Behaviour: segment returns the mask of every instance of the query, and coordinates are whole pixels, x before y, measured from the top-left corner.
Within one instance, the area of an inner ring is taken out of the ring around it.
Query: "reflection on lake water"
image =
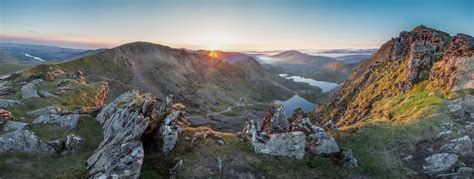
[[[284,101],[280,101],[278,100],[274,102],[277,104],[281,104],[283,105],[285,110],[285,114],[288,116],[292,114],[294,109],[298,106],[300,106],[305,113],[308,112],[313,109],[316,105],[297,95],[294,95],[294,96]]]
[[[288,116],[292,114],[294,109],[298,106],[300,106],[305,113],[311,111],[315,106],[316,108],[316,104],[312,103],[305,99],[297,95],[294,95],[294,96],[284,101],[280,101],[278,100],[274,102],[277,104],[281,104],[284,106],[286,115]],[[302,82],[310,84],[311,86],[315,86],[319,87],[325,92],[329,91],[335,88],[339,84],[335,83],[322,81],[319,81],[299,76],[289,76],[286,74],[279,74],[279,76],[289,79],[291,79],[295,81],[296,82]]]
[[[286,74],[279,74],[279,76],[289,79],[293,79],[293,81],[298,82],[302,82],[310,84],[311,86],[315,86],[320,87],[323,91],[324,92],[330,91],[331,90],[338,86],[338,84],[337,83],[321,81],[311,79],[302,77],[300,76],[289,76]]]

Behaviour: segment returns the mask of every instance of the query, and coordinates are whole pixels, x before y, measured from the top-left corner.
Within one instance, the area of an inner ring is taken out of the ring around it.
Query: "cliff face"
[[[471,36],[460,34],[452,37],[447,33],[422,26],[419,26],[409,32],[401,32],[399,36],[388,41],[373,55],[367,60],[358,65],[351,75],[341,86],[338,90],[334,99],[325,112],[321,109],[314,110],[316,118],[325,122],[330,121],[338,126],[347,126],[355,123],[367,117],[371,112],[373,105],[380,100],[406,93],[413,89],[416,84],[426,81],[429,87],[426,89],[432,92],[453,92],[461,90],[473,88],[473,65],[474,61],[473,54],[474,50],[473,39]]]

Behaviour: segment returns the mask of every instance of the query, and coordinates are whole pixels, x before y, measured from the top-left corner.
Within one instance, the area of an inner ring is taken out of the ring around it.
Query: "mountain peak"
[[[434,30],[434,29],[427,27],[423,25],[420,25],[416,27],[411,31],[419,31],[430,30]]]
[[[289,51],[284,51],[278,54],[285,54],[300,55],[308,55],[306,54],[296,50],[287,50]]]

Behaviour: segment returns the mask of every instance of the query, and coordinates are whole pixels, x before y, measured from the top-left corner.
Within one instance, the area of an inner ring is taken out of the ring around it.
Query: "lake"
[[[305,99],[297,95],[294,95],[294,96],[288,99],[283,101],[279,101],[279,100],[275,101],[276,104],[281,104],[284,106],[285,110],[285,114],[288,116],[292,114],[294,109],[299,105],[304,112],[308,112],[312,110],[317,105],[313,103],[312,103]],[[310,84],[312,86],[317,86],[319,87],[325,92],[329,91],[335,88],[339,84],[335,83],[322,81],[319,81],[299,76],[289,76],[286,74],[279,74],[279,76],[289,79],[291,79],[295,81],[296,82],[302,82]]]
[[[323,92],[326,92],[331,90],[338,86],[338,84],[337,83],[321,81],[316,80],[302,77],[300,76],[289,76],[286,74],[279,74],[279,76],[289,79],[291,79],[296,82],[302,82],[310,84],[312,86],[316,86],[321,88]]]
[[[276,100],[274,103],[283,105],[285,110],[285,114],[288,116],[292,114],[294,110],[297,106],[300,106],[304,112],[308,112],[312,110],[316,105],[297,95],[294,95],[294,96],[284,101],[282,101]]]

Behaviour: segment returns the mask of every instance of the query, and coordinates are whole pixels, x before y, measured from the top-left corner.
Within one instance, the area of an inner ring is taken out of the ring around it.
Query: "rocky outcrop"
[[[429,157],[425,158],[426,163],[423,167],[424,172],[428,174],[432,174],[447,171],[452,168],[458,159],[458,157],[456,154],[442,153],[438,153],[440,154],[435,154]]]
[[[72,134],[67,136],[63,139],[59,139],[49,142],[44,142],[30,130],[26,130],[26,128],[29,124],[25,123],[12,121],[8,121],[3,127],[3,131],[8,131],[15,130],[0,136],[0,152],[11,151],[19,151],[29,153],[55,154],[63,154],[67,152],[73,152],[79,147],[80,147],[84,140],[78,136]]]
[[[440,151],[441,150],[445,152],[454,153],[461,155],[468,155],[471,153],[472,149],[472,142],[470,137],[467,135],[457,139],[454,139],[445,144],[440,147]]]
[[[172,150],[175,146],[179,136],[185,127],[190,126],[185,116],[185,107],[182,103],[177,103],[175,98],[173,95],[169,95],[160,107],[158,113],[158,118],[150,124],[144,135],[144,139],[149,144],[153,146],[157,146],[162,153],[166,154]]]
[[[41,79],[36,79],[29,82],[22,86],[21,91],[22,95],[22,99],[26,99],[39,98],[40,96],[35,88],[35,86],[43,82],[43,80]]]
[[[17,130],[22,130],[26,128],[29,124],[27,123],[13,121],[9,120],[8,122],[7,120],[3,126],[3,131],[8,132],[8,131]]]
[[[472,89],[474,84],[474,64],[474,48],[473,37],[461,34],[452,37],[447,33],[423,26],[419,26],[408,32],[401,32],[399,36],[388,41],[373,55],[369,59],[362,62],[356,67],[350,77],[340,85],[331,104],[324,110],[315,110],[313,115],[316,121],[321,121],[319,124],[326,128],[330,128],[328,125],[330,121],[334,122],[337,127],[350,126],[373,114],[372,108],[374,104],[381,100],[406,93],[412,89],[415,84],[426,80],[430,87],[428,92],[443,92],[456,91],[466,89]],[[389,120],[396,116],[386,115]]]
[[[256,141],[251,143],[253,146],[256,153],[261,153],[270,155],[281,156],[287,156],[294,157],[298,159],[302,159],[305,154],[305,149],[306,137],[304,133],[300,131],[293,131],[293,132],[273,134],[270,135],[268,140],[265,140],[265,143]]]
[[[467,96],[450,101],[447,106],[448,111],[450,116],[454,119],[458,121],[465,121],[474,120],[474,114],[473,116],[474,106],[474,95],[467,95]]]
[[[262,126],[262,131],[263,131],[269,134],[275,132],[286,132],[289,126],[288,120],[286,119],[286,115],[282,105],[280,105],[274,104],[270,109],[267,116],[264,118]]]
[[[21,104],[22,103],[18,100],[4,99],[0,99],[0,108],[5,109],[7,109],[14,106]]]
[[[157,100],[149,94],[142,94],[137,91],[130,91],[123,94],[108,105],[97,115],[97,119],[102,125],[104,135],[104,139],[91,157],[87,161],[90,177],[95,178],[106,178],[110,177],[127,178],[139,178],[144,152],[143,146],[141,139],[144,132],[147,128],[150,120],[152,120],[152,112]]]
[[[299,119],[292,123],[292,129],[295,131],[300,131],[304,132],[307,136],[307,140],[308,142],[307,146],[309,150],[318,155],[321,154],[330,154],[335,153],[340,151],[335,139],[328,134],[326,132],[323,128],[313,125],[309,119],[307,118],[301,118],[303,119]]]
[[[23,75],[20,80],[26,80],[41,79],[47,81],[51,81],[62,78],[66,78],[74,80],[77,83],[81,84],[85,84],[85,79],[83,73],[80,71],[66,71],[57,65],[43,64],[44,65],[39,65],[29,69],[25,70],[25,74],[29,74],[27,75]]]
[[[58,114],[46,114],[40,116],[31,123],[36,124],[41,124],[39,123],[48,124],[56,124],[62,127],[76,128],[80,120],[80,114],[64,114],[66,115]]]
[[[430,80],[435,81],[444,86],[447,90],[452,91],[456,91],[464,89],[473,89],[474,87],[474,44],[474,38],[468,35],[462,34],[458,34],[452,38],[448,48],[442,59],[438,62],[434,64],[431,70],[430,75]]]
[[[287,119],[285,118],[281,119],[279,111],[283,111],[283,106],[274,104],[265,119],[261,129],[258,122],[253,120],[245,126],[241,134],[243,138],[251,142],[256,153],[261,153],[280,156],[291,156],[301,160],[306,154],[322,155],[323,154],[335,154],[341,151],[340,150],[335,140],[320,127],[313,125],[308,118],[297,114]],[[357,162],[357,160],[347,159],[343,159],[352,162]],[[273,120],[277,122],[277,124],[272,124]],[[286,120],[286,123],[281,121],[278,120]],[[280,117],[275,118],[275,114]],[[352,155],[346,157],[352,157]]]
[[[64,127],[75,128],[78,124],[80,120],[80,110],[72,112],[66,111],[64,111],[60,108],[56,106],[48,106],[50,107],[43,108],[28,112],[26,114],[30,116],[39,116],[31,123],[36,124],[41,124],[39,123],[48,124],[56,124],[62,127]]]
[[[185,119],[184,114],[184,106],[178,103],[173,105],[171,110],[167,116],[164,119],[160,127],[159,133],[157,133],[158,142],[161,143],[161,152],[166,154],[167,153],[171,151],[174,147],[177,141],[178,137],[182,131],[184,126],[188,126],[187,120]]]
[[[4,152],[6,151],[13,150],[31,153],[55,153],[56,151],[52,146],[40,140],[32,131],[26,130],[17,130],[6,134],[2,136],[0,136],[0,152]]]
[[[48,143],[49,145],[53,146],[55,150],[62,154],[69,152],[73,152],[79,148],[84,142],[84,141],[85,140],[80,137],[73,134],[71,134],[67,136],[66,135],[65,139],[57,140],[52,141]]]
[[[427,28],[423,26],[419,26],[410,32],[402,32],[399,38],[399,42],[403,47],[408,48],[408,61],[407,84],[409,88],[415,83],[422,80],[428,79],[431,67],[434,63],[438,61],[443,54],[448,44],[448,41],[450,37],[447,33]]]

